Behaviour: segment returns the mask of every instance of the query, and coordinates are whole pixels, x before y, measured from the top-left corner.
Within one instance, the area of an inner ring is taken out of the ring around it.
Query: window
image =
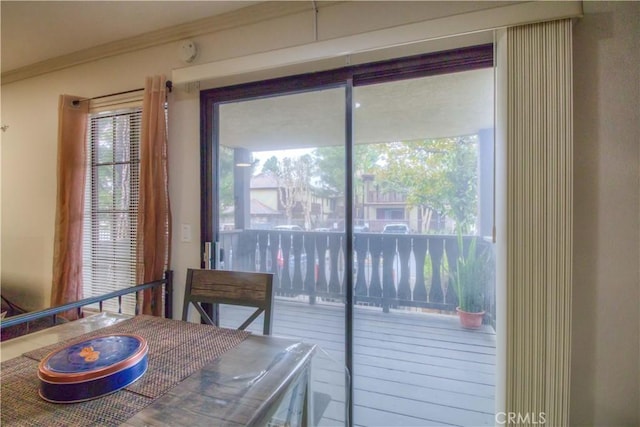
[[[116,111],[93,114],[89,118],[87,175],[85,189],[85,201],[83,261],[84,296],[86,298],[125,288],[136,284],[136,235],[138,203],[139,165],[139,154],[141,119],[141,108],[129,108]],[[133,297],[123,300],[122,312],[133,314],[135,309],[135,302]],[[104,310],[117,311],[117,301],[112,301],[110,306],[105,303]]]
[[[404,220],[404,208],[378,208],[376,211],[376,219],[383,220]]]
[[[353,374],[348,382],[334,371],[325,370],[318,388],[332,399],[319,424],[342,424],[346,413],[336,402],[352,405],[353,421],[344,424],[431,425],[435,424],[484,425],[493,423],[494,397],[495,334],[491,324],[476,333],[464,332],[465,337],[482,338],[482,350],[471,350],[472,356],[451,361],[451,351],[459,351],[461,327],[456,313],[457,299],[450,272],[460,253],[454,226],[464,230],[466,242],[477,241],[485,248],[493,248],[475,232],[491,235],[491,222],[487,231],[474,225],[486,210],[492,214],[492,200],[479,194],[480,183],[488,182],[484,196],[492,196],[493,122],[493,46],[488,45],[399,59],[204,91],[201,95],[202,128],[203,232],[227,257],[218,268],[274,272],[275,308],[296,321],[276,325],[273,333],[286,335],[308,330],[307,338],[318,341],[318,318],[324,319],[325,349]],[[265,170],[280,172],[288,181],[300,210],[280,206],[273,209],[289,224],[306,224],[304,233],[252,227],[250,201],[254,198],[250,177]],[[336,208],[313,216],[304,203],[309,192],[320,198],[329,198]],[[455,387],[465,382],[485,385],[481,400],[457,393]],[[494,324],[493,282],[483,281],[487,322]],[[254,160],[253,169],[239,167],[222,153],[232,150]],[[225,217],[235,221],[233,231],[221,233],[217,224]],[[225,197],[225,181],[235,183],[233,198]],[[431,351],[434,345],[429,331],[438,331],[438,355]],[[369,191],[368,203],[361,203],[364,192]],[[410,397],[398,383],[411,387]],[[429,380],[437,370],[438,385]],[[481,342],[464,342],[468,349]]]

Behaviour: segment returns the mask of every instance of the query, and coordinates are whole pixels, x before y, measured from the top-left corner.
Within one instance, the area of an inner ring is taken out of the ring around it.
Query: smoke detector
[[[197,54],[197,47],[195,43],[191,40],[187,40],[180,43],[180,59],[186,63],[190,63],[196,58]]]

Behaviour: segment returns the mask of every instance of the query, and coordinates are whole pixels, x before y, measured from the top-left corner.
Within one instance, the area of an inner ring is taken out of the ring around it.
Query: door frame
[[[215,242],[219,236],[219,222],[214,213],[214,207],[218,206],[219,196],[217,186],[213,184],[218,180],[218,170],[213,168],[218,158],[218,134],[216,126],[219,121],[219,104],[340,87],[345,87],[345,253],[346,279],[345,291],[345,362],[348,375],[352,378],[353,366],[353,160],[353,88],[359,86],[494,67],[494,44],[481,45],[352,66],[314,73],[308,73],[205,90],[200,93],[201,213],[201,254],[205,251],[205,242]],[[353,425],[353,382],[348,380],[346,419],[347,425]]]

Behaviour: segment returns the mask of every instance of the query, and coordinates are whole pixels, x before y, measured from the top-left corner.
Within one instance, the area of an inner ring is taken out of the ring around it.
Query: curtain
[[[506,411],[529,416],[529,425],[535,417],[542,425],[569,426],[570,350],[571,321],[573,182],[572,52],[572,25],[569,19],[509,28],[507,32],[507,116],[507,181],[507,346]]]
[[[86,175],[86,140],[88,116],[88,102],[77,102],[79,97],[61,95],[59,99],[58,115],[59,119],[57,161],[57,194],[54,239],[54,250],[51,301],[51,306],[56,306],[82,299],[82,254],[84,195]],[[63,315],[70,320],[77,319],[77,311],[71,310]]]
[[[168,190],[167,135],[165,112],[166,92],[166,80],[164,76],[146,77],[144,92],[140,149],[140,173],[137,235],[137,283],[145,283],[161,279],[169,264],[170,242],[170,227],[171,223]],[[142,313],[162,316],[162,293],[160,289],[144,290]]]

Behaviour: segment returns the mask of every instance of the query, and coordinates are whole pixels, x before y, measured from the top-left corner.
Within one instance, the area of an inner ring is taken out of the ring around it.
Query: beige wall
[[[574,78],[575,190],[573,318],[571,425],[628,426],[640,425],[639,365],[640,307],[639,245],[640,221],[639,203],[640,109],[640,2],[616,2],[606,3],[584,2],[585,17],[576,22],[574,30]]]
[[[572,419],[575,424],[640,425],[638,410],[640,305],[638,272],[640,232],[638,118],[638,3],[585,4],[586,16],[577,23],[575,31],[576,166],[575,177],[575,266],[573,328]],[[145,75],[170,74],[172,69],[184,66],[178,59],[178,42],[166,45],[114,57],[2,86],[2,123],[11,126],[2,136],[1,176],[1,280],[3,293],[29,308],[43,308],[49,301],[56,183],[55,179],[57,116],[56,110],[58,94],[67,93],[90,97],[141,87]],[[180,307],[186,268],[199,266],[199,93],[177,88],[170,97],[170,189],[174,226],[172,265],[177,283],[174,307]],[[309,14],[302,14],[253,25],[249,27],[194,38],[202,49],[202,62],[311,41]],[[366,30],[367,21],[376,27],[424,19],[433,9],[425,3],[415,3],[412,9],[391,9],[376,5],[377,12],[356,15],[367,16],[367,20],[355,20],[357,30]],[[326,34],[339,35],[348,25],[341,21],[346,15],[326,12],[335,21],[327,23]],[[191,224],[194,239],[191,243],[180,242],[180,224]],[[211,86],[235,82],[233,78],[205,84]],[[309,71],[303,67],[296,72]]]
[[[164,74],[170,78],[172,69],[183,67],[184,63],[179,60],[179,42],[116,56],[2,86],[2,121],[10,124],[10,131],[3,133],[1,178],[2,186],[2,293],[30,310],[49,306],[56,188],[55,173],[56,165],[57,105],[58,95],[65,93],[88,97],[123,91],[143,86],[145,75]],[[177,87],[170,96],[169,153],[170,192],[174,229],[171,263],[177,283],[175,307],[181,307],[182,288],[187,268],[200,266],[199,241],[200,205],[199,160],[199,93],[195,91],[187,92],[186,87]],[[202,50],[200,60],[208,61],[231,55],[229,48],[233,46],[241,54],[261,48],[285,46],[295,40],[290,34],[295,34],[300,21],[291,15],[288,24],[281,18],[251,25],[244,29],[247,34],[240,37],[236,28],[194,38]],[[180,242],[180,224],[192,224],[192,242]]]
[[[146,75],[170,72],[172,66],[180,65],[177,60],[172,62],[162,58],[172,58],[177,46],[168,46],[148,50],[139,54],[129,54],[99,61],[30,79],[2,86],[2,121],[10,124],[2,139],[2,293],[26,308],[41,308],[48,305],[52,267],[56,185],[57,116],[58,95],[65,93],[89,97],[143,86]],[[171,150],[176,154],[171,166],[181,166],[187,139],[192,138],[191,143],[196,145],[197,157],[198,121],[197,94],[191,95],[187,101],[180,93],[171,98],[177,106],[173,112],[179,118],[192,103],[195,118],[187,117],[180,121],[173,120],[171,132],[176,138]],[[197,167],[193,167],[193,160],[189,159],[189,167],[173,174],[172,186],[180,182],[186,171],[194,171],[194,183],[198,180]],[[177,210],[184,193],[192,191],[189,185],[175,194]]]

